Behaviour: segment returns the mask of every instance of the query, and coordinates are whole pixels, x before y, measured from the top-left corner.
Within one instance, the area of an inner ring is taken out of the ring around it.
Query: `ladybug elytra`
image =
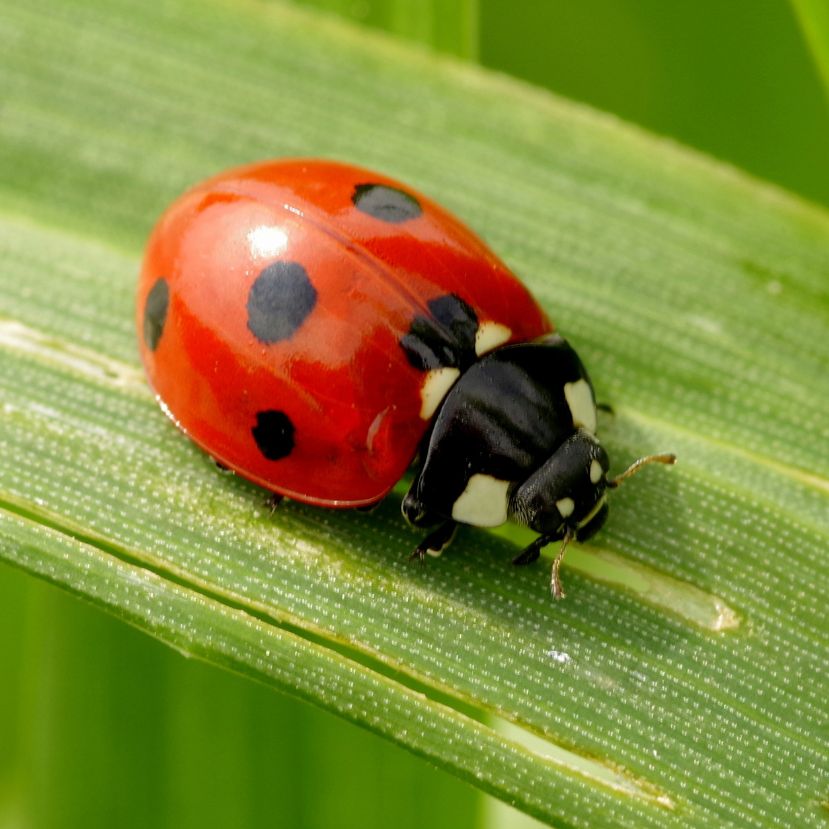
[[[557,598],[563,595],[557,569],[568,541],[590,538],[607,519],[606,491],[647,462],[673,463],[671,454],[644,457],[618,478],[608,478],[609,459],[596,437],[596,405],[591,381],[579,358],[518,279],[477,236],[437,204],[390,178],[352,166],[323,160],[279,160],[234,169],[196,186],[173,203],[161,218],[149,238],[138,290],[137,317],[141,354],[149,381],[164,409],[185,433],[222,465],[278,495],[325,507],[366,507],[382,500],[418,456],[414,480],[401,506],[408,523],[431,530],[412,555],[440,554],[459,523],[491,528],[511,519],[540,534],[514,561],[529,564],[550,541],[563,542],[553,565],[551,588]]]

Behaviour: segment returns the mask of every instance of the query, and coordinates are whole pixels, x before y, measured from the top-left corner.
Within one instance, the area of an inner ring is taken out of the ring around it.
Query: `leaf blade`
[[[78,594],[148,632],[190,657],[197,657],[290,692],[406,745],[409,749],[437,761],[486,790],[510,798],[528,813],[550,820],[549,802],[555,802],[558,787],[584,785],[575,769],[592,782],[636,796],[652,807],[671,808],[664,798],[611,770],[577,757],[555,763],[524,748],[458,712],[429,699],[328,649],[262,622],[244,612],[174,584],[144,568],[135,567],[75,539],[5,510],[0,510],[0,546],[6,559]],[[477,755],[482,750],[498,761],[477,773],[473,772],[467,754]],[[520,779],[529,773],[535,790],[531,795]],[[562,772],[571,777],[568,785],[561,778]],[[201,630],[200,615],[206,618],[205,630]],[[36,551],[31,547],[34,536],[38,536]],[[419,729],[411,728],[414,719]]]
[[[4,461],[0,487],[4,504],[113,548],[117,561],[167,576],[169,581],[276,627],[282,626],[399,674],[401,689],[423,686],[452,704],[505,717],[565,748],[619,767],[684,807],[672,818],[687,826],[726,820],[755,824],[759,809],[783,826],[796,814],[809,826],[817,820],[813,794],[824,784],[826,745],[820,726],[827,681],[819,669],[825,649],[826,444],[816,441],[824,409],[827,215],[721,167],[520,85],[442,63],[291,11],[249,9],[241,17],[209,4],[198,18],[183,1],[166,5],[159,20],[144,9],[91,4],[79,11],[3,9],[11,44],[1,70],[9,88],[0,146],[16,162],[0,191],[3,256],[0,313],[15,324],[0,331]],[[735,633],[712,636],[617,586],[602,586],[565,566],[571,596],[562,606],[549,603],[541,570],[510,572],[511,543],[474,530],[438,565],[417,572],[400,559],[414,541],[401,527],[393,501],[371,516],[330,514],[293,504],[269,520],[254,488],[220,475],[161,418],[139,378],[132,328],[132,292],[141,238],[163,203],[189,182],[223,166],[274,152],[340,155],[392,172],[442,199],[477,226],[523,275],[579,349],[617,414],[601,423],[616,464],[647,448],[675,448],[682,464],[663,476],[646,476],[619,491],[601,547],[643,569],[721,598],[741,619]],[[569,787],[571,776],[562,775],[546,804],[504,780],[497,792],[547,819],[574,825],[663,825],[622,798]],[[56,43],[49,54],[30,49],[37,31]],[[771,758],[795,753],[799,761],[781,771]],[[459,772],[474,777],[476,762],[468,753]],[[776,555],[783,532],[791,559]]]

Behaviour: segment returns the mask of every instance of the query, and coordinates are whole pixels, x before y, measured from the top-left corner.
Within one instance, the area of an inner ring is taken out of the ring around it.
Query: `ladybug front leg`
[[[542,535],[537,538],[517,555],[513,558],[512,563],[517,566],[523,566],[531,564],[538,560],[542,549],[553,540],[555,540],[552,536]]]
[[[439,557],[445,548],[450,544],[453,539],[457,529],[457,523],[451,520],[447,520],[426,536],[410,555],[410,559],[416,559],[421,562],[427,554],[434,557]]]
[[[541,550],[548,544],[557,540],[563,541],[552,564],[550,586],[552,595],[556,600],[566,597],[562,586],[559,573],[562,560],[566,549],[570,541],[576,537],[576,532],[568,527],[565,531],[563,536],[552,534],[541,535],[514,558],[512,564],[520,566],[531,564],[539,558]]]

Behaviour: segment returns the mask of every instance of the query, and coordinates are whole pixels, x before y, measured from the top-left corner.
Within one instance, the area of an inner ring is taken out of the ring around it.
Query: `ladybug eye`
[[[368,183],[356,185],[352,199],[353,204],[362,212],[382,221],[392,223],[398,223],[421,216],[422,211],[420,204],[414,197],[402,190],[384,185]]]

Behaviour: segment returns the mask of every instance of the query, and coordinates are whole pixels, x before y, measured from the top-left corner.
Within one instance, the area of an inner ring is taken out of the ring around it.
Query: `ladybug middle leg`
[[[440,556],[445,548],[450,544],[454,537],[457,529],[457,522],[451,520],[447,520],[441,524],[424,538],[413,551],[410,556],[410,560],[414,560],[423,561],[426,554],[436,557]]]
[[[275,492],[271,492],[265,500],[265,505],[269,510],[272,516],[285,499],[285,496]]]

